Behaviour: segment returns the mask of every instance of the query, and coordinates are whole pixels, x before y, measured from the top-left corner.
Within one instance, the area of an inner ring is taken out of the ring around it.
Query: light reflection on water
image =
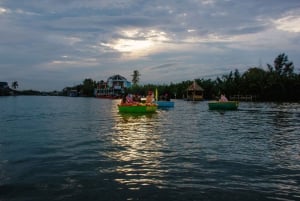
[[[166,170],[162,170],[161,163],[164,153],[161,151],[164,145],[164,142],[161,138],[160,133],[155,131],[159,126],[160,122],[155,120],[158,114],[121,114],[116,121],[112,138],[112,145],[118,147],[118,149],[108,153],[108,156],[113,159],[119,161],[124,162],[124,165],[116,167],[116,171],[125,175],[121,178],[117,178],[116,181],[130,186],[130,189],[139,189],[139,185],[154,185],[161,186],[164,182],[162,178]]]

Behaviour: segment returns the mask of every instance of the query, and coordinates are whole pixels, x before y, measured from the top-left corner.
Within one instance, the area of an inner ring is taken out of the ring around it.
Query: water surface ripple
[[[120,114],[117,110],[118,100],[108,100],[92,98],[19,96],[15,97],[0,97],[0,201],[50,200],[201,200],[300,200],[300,103],[240,103],[239,111],[208,111],[207,101],[199,102],[188,102],[175,99],[175,107],[167,110],[158,110],[156,114],[140,115]]]

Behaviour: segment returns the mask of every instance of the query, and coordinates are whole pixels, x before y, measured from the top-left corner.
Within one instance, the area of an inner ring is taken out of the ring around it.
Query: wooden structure
[[[196,82],[195,80],[192,85],[190,85],[187,89],[187,96],[186,100],[189,101],[199,101],[203,100],[203,92],[204,92],[203,88],[199,86]]]

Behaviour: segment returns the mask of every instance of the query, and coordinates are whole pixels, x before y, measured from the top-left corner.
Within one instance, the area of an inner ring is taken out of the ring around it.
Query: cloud
[[[253,1],[223,0],[188,0],[184,1],[142,0],[138,1],[130,0],[50,1],[33,0],[29,1],[6,1],[0,1],[0,46],[0,80],[6,81],[15,80],[20,81],[20,89],[24,88],[59,89],[63,88],[67,83],[71,84],[80,82],[86,77],[105,80],[109,75],[120,74],[129,78],[133,70],[139,70],[142,74],[141,81],[145,83],[166,82],[177,82],[198,77],[225,73],[236,68],[242,71],[249,66],[257,65],[259,60],[263,59],[266,63],[271,63],[278,54],[283,52],[287,53],[296,66],[299,65],[299,19],[300,3],[296,0],[281,1],[277,0]],[[41,77],[47,81],[41,83],[37,77]]]
[[[2,15],[10,13],[10,10],[6,9],[7,8],[0,7],[0,15]]]
[[[300,13],[299,15],[300,9],[297,10],[288,12],[286,15],[278,19],[274,20],[274,23],[277,29],[284,31],[297,33],[300,32],[300,26],[299,28],[300,20]]]
[[[153,70],[159,69],[157,70],[163,69],[167,69],[168,67],[168,69],[173,67],[175,64],[173,63],[165,63],[167,64],[163,64],[153,67],[150,68]]]

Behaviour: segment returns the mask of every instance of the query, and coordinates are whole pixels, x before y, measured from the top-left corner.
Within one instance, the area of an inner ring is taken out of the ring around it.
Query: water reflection
[[[270,139],[273,146],[274,154],[273,159],[281,163],[284,162],[285,167],[286,165],[291,169],[296,170],[300,168],[300,165],[298,161],[300,161],[300,156],[297,150],[300,150],[300,146],[298,142],[299,136],[299,131],[300,125],[299,118],[297,118],[297,107],[293,107],[293,104],[280,104],[276,107],[277,110],[269,114],[271,119],[273,120],[272,125],[273,123],[273,134]],[[288,160],[288,165],[287,163]]]
[[[116,118],[116,123],[114,129],[114,133],[112,137],[112,146],[116,148],[108,154],[109,157],[121,164],[116,167],[116,171],[120,174],[120,178],[117,178],[116,181],[129,186],[129,189],[136,190],[145,185],[149,185],[162,186],[164,182],[164,173],[166,172],[161,165],[161,160],[163,157],[164,142],[161,138],[159,131],[159,121],[157,121],[157,114],[138,115],[124,114],[120,114]]]

